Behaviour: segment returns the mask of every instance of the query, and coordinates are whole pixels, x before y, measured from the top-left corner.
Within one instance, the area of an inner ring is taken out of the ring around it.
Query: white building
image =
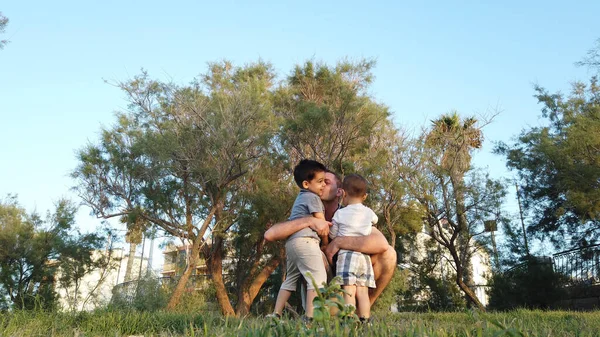
[[[478,247],[478,249],[474,249],[470,261],[472,268],[472,277],[473,285],[472,289],[479,300],[485,306],[487,306],[489,299],[486,291],[488,286],[488,278],[491,274],[491,267],[489,255],[485,249]],[[411,269],[411,263],[417,264],[426,259],[432,252],[430,247],[427,247],[427,243],[433,240],[428,233],[424,225],[422,231],[416,235],[416,240],[411,243],[410,252],[410,258],[405,260],[414,261],[400,266],[406,269]],[[435,241],[434,249],[441,253],[433,272],[437,277],[454,282],[454,277],[449,277],[449,273],[454,275],[454,263],[450,254]],[[473,245],[477,248],[477,243]]]
[[[110,302],[113,292],[115,286],[124,282],[125,275],[125,271],[127,267],[128,255],[122,248],[112,249],[110,256],[107,250],[98,250],[93,252],[93,258],[96,260],[103,258],[109,257],[110,259],[106,268],[95,269],[88,273],[76,284],[65,285],[60,282],[61,269],[59,266],[55,279],[55,290],[59,296],[59,305],[61,309],[69,311],[89,311],[106,305]],[[148,259],[135,256],[133,260],[133,265],[131,275],[131,280],[136,280],[147,273]]]

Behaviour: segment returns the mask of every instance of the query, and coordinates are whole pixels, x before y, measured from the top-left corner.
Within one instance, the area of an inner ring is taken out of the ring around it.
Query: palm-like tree
[[[483,138],[482,133],[475,118],[467,118],[462,120],[455,111],[432,121],[433,125],[426,137],[425,145],[440,155],[434,159],[446,203],[443,207],[445,211],[444,217],[453,230],[450,240],[444,241],[434,235],[434,239],[447,248],[452,256],[456,266],[456,282],[470,301],[483,310],[483,306],[470,288],[466,285],[465,280],[469,278],[468,267],[470,262],[469,245],[470,238],[466,214],[464,176],[470,167],[472,150],[481,148]],[[448,193],[447,179],[449,179],[453,194]],[[450,202],[454,203],[454,216],[452,215]]]
[[[133,225],[129,225],[126,233],[125,240],[129,245],[129,251],[128,260],[126,266],[126,270],[124,278],[124,282],[131,281],[133,279],[132,275],[132,271],[134,263],[135,258],[135,254],[137,247],[137,245],[141,243],[143,234],[142,233],[141,227]],[[125,216],[121,221],[127,223],[127,218]],[[141,259],[139,263],[142,263]]]
[[[483,137],[481,130],[476,126],[477,120],[472,117],[464,119],[462,123],[456,111],[451,113],[443,115],[439,118],[433,121],[433,126],[426,139],[426,143],[428,146],[440,149],[442,154],[441,163],[441,167],[449,172],[451,177],[458,178],[463,177],[470,166],[472,150],[481,148]]]

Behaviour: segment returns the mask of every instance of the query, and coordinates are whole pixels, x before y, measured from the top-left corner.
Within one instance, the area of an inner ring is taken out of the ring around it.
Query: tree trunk
[[[389,208],[385,207],[384,212],[384,216],[386,223],[390,236],[390,244],[392,247],[396,247],[395,245],[396,239],[396,235],[391,218],[391,216]]]
[[[167,305],[167,309],[170,310],[174,309],[179,303],[188,281],[192,273],[196,268],[197,262],[199,258],[200,250],[204,234],[208,226],[212,220],[216,211],[216,207],[213,207],[206,217],[202,226],[197,235],[194,234],[192,225],[191,224],[191,216],[187,215],[187,219],[189,227],[188,230],[188,238],[192,240],[192,245],[191,256],[188,256],[189,260],[188,264],[184,273],[179,280],[171,296]]]
[[[129,254],[127,262],[126,269],[124,277],[124,282],[127,282],[131,280],[131,276],[134,260],[136,248],[137,244],[132,242],[130,244]]]
[[[209,261],[208,265],[214,287],[215,287],[217,300],[221,308],[222,314],[226,316],[234,316],[235,312],[231,303],[223,280],[222,255],[223,251],[222,248],[223,240],[219,237],[215,237],[213,240],[213,245],[210,250],[210,256],[206,256],[206,260]]]
[[[465,295],[468,301],[476,305],[481,311],[485,311],[485,307],[483,305],[479,300],[471,289],[464,283],[463,279],[464,267],[461,262],[460,258],[456,249],[449,249],[455,263],[456,269],[456,282],[459,287]]]
[[[241,287],[238,293],[238,302],[236,306],[236,316],[241,317],[248,315],[252,304],[260,289],[264,283],[280,263],[280,259],[273,257],[255,278],[250,280],[251,277],[247,278]],[[261,255],[256,258],[260,259]]]
[[[451,182],[453,186],[455,197],[456,214],[458,225],[458,248],[461,253],[460,256],[462,271],[462,275],[463,279],[462,282],[469,286],[473,285],[472,278],[473,280],[470,251],[469,247],[470,243],[470,234],[469,230],[464,197],[464,177],[460,175],[457,177],[451,177]]]
[[[456,281],[459,287],[465,294],[468,300],[470,301],[478,307],[481,311],[485,311],[485,308],[471,289],[463,282],[462,277],[462,275],[459,279],[458,275]]]
[[[184,292],[188,281],[193,272],[196,268],[197,262],[199,258],[200,246],[202,239],[201,237],[196,237],[193,242],[192,249],[189,258],[189,262],[183,274],[179,280],[169,300],[167,307],[168,310],[172,310],[178,305],[181,298]]]

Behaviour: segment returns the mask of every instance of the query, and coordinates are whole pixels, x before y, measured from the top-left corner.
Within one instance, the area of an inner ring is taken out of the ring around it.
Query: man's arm
[[[380,254],[384,252],[388,249],[389,245],[384,235],[376,228],[372,228],[371,234],[367,236],[353,236],[337,237],[330,242],[325,252],[330,263],[332,263],[332,257],[341,249],[356,251],[371,255],[376,254]]]
[[[329,228],[327,228],[327,233],[322,234],[318,234],[321,240],[320,245],[322,251],[325,251],[325,249],[329,242],[329,238],[328,236],[329,232]],[[312,214],[314,218],[319,219],[325,221],[324,213],[322,212],[314,212]]]
[[[284,240],[300,230],[308,227],[316,231],[319,236],[327,235],[329,229],[330,223],[322,219],[318,219],[312,216],[307,216],[309,217],[300,218],[275,224],[266,231],[264,235],[265,240],[272,241]]]

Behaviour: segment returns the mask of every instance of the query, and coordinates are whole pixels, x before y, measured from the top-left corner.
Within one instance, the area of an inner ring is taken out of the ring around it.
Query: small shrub
[[[332,318],[340,319],[346,321],[346,322],[351,321],[353,322],[358,321],[358,317],[355,313],[355,307],[350,305],[346,305],[343,296],[345,292],[341,287],[342,281],[341,277],[337,276],[332,279],[329,284],[319,288],[311,274],[307,273],[317,293],[317,295],[313,302],[313,317],[315,321],[325,325],[329,324]]]
[[[147,311],[151,312],[163,309],[166,307],[168,300],[168,295],[167,290],[163,287],[158,279],[151,277],[146,277],[137,281],[133,281],[113,289],[113,295],[109,307],[111,308],[129,310]]]
[[[564,276],[553,271],[552,264],[538,261],[534,259],[529,259],[523,265],[510,271],[493,275],[491,285],[489,307],[496,310],[509,310],[515,308],[544,309],[551,308],[554,304],[565,296],[565,292],[564,288],[566,281]]]
[[[188,289],[183,295],[178,305],[173,310],[177,312],[190,313],[210,311],[215,313],[220,312],[220,308],[217,302],[216,295],[216,289],[208,285],[204,285],[199,289]]]
[[[399,311],[454,311],[463,309],[467,306],[463,293],[455,282],[450,279],[445,280],[431,275],[418,275],[413,281],[413,285],[408,287],[401,295],[402,302],[399,305]]]
[[[409,270],[396,270],[390,282],[371,308],[371,312],[375,315],[386,314],[390,312],[391,308],[394,304],[399,305],[399,301],[401,294],[406,292],[409,287]]]

